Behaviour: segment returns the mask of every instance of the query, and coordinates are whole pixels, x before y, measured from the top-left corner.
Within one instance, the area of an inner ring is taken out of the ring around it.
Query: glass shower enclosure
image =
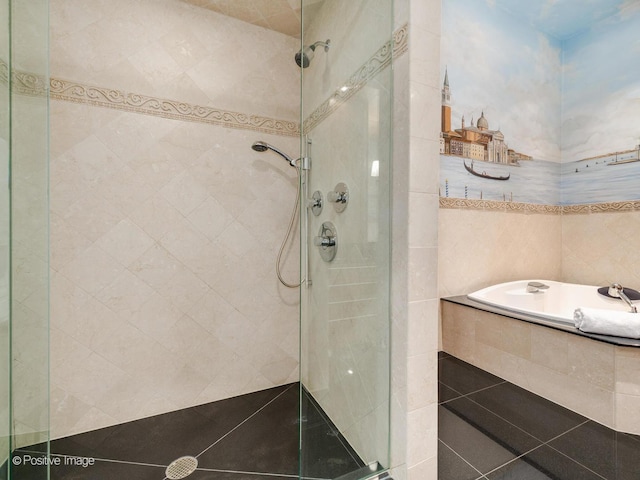
[[[301,47],[305,62],[302,66],[301,148],[304,172],[302,189],[307,207],[302,209],[301,276],[304,280],[301,290],[301,476],[313,475],[313,464],[333,461],[314,435],[313,416],[308,412],[315,406],[335,428],[335,433],[351,451],[353,463],[339,478],[366,478],[389,467],[390,329],[390,187],[391,183],[393,4],[392,0],[303,0],[303,29]]]
[[[371,478],[389,468],[390,286],[390,187],[391,183],[393,0],[302,0],[302,52],[308,55],[308,65],[302,69],[301,120],[302,193],[301,224],[301,274],[300,419],[300,478],[311,478],[321,464],[326,478],[351,480]],[[49,420],[48,105],[48,0],[0,0],[0,241],[0,479],[46,479],[50,475],[46,463],[24,460],[48,458]],[[346,448],[350,458],[334,458],[315,428],[317,420],[332,425],[332,434]]]
[[[48,0],[19,1],[15,0],[1,0],[0,5],[0,218],[0,464],[0,479],[15,478],[48,479],[48,468],[39,461],[46,455],[49,435],[48,288],[48,103],[47,95],[48,75]],[[29,446],[29,454],[17,450]]]

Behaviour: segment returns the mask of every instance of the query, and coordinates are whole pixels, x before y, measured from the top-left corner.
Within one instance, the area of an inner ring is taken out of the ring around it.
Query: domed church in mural
[[[514,151],[506,145],[504,134],[499,130],[490,130],[488,121],[483,112],[474,125],[473,118],[470,125],[466,126],[464,115],[461,120],[461,128],[453,130],[451,126],[451,95],[448,74],[446,70],[442,94],[442,123],[440,141],[440,154],[458,156],[475,160],[506,164],[517,164],[519,160],[530,160],[531,157]]]

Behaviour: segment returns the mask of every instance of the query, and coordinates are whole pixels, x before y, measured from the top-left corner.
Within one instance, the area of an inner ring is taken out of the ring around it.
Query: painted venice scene
[[[463,114],[459,128],[452,126],[451,113],[451,92],[448,73],[445,69],[445,76],[442,91],[442,117],[440,139],[441,168],[440,173],[441,182],[440,195],[445,197],[505,201],[544,204],[558,204],[560,200],[558,197],[560,172],[560,163],[537,160],[528,155],[509,148],[504,135],[499,129],[492,130],[483,110],[476,122],[472,117],[468,125]]]
[[[635,200],[640,200],[640,142],[634,148],[565,163],[544,161],[509,148],[501,130],[492,130],[483,111],[477,121],[466,124],[464,115],[458,129],[451,125],[451,92],[448,75],[446,70],[442,93],[442,125],[440,137],[441,171],[440,195],[444,197],[504,201],[552,205],[567,205]]]

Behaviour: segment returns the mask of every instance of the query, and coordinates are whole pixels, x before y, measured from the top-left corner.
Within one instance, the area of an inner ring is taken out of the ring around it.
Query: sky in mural
[[[637,9],[627,9],[623,13],[607,19],[591,27],[587,33],[571,38],[563,43],[563,62],[564,78],[562,99],[563,103],[562,142],[563,161],[573,161],[592,156],[633,149],[640,143],[640,1],[636,0]]]
[[[535,0],[528,1],[516,0],[487,0],[488,5],[497,6],[508,12],[515,17],[523,20],[538,30],[553,36],[560,40],[565,40],[588,30],[593,24],[616,15],[628,15],[640,9],[640,2],[636,0]]]

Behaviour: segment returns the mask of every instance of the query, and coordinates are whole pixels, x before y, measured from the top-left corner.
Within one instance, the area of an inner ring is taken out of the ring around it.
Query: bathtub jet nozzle
[[[543,283],[535,281],[530,281],[527,285],[526,289],[527,293],[536,293],[549,288],[549,286]]]

